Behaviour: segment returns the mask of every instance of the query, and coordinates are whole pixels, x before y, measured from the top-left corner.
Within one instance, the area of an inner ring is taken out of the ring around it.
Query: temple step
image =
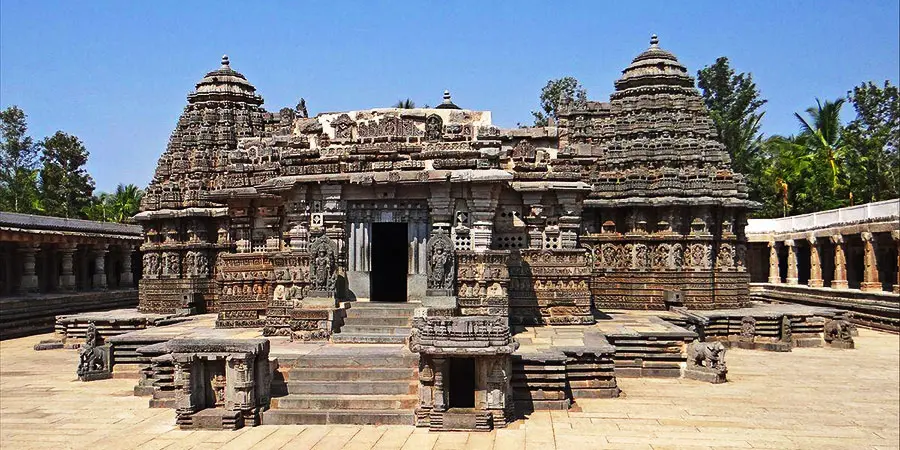
[[[292,377],[301,371],[310,376],[325,376],[313,374],[327,370],[333,370],[339,372],[356,372],[357,376],[364,377],[366,372],[373,371],[384,371],[395,374],[399,371],[408,371],[417,369],[419,357],[418,353],[412,353],[403,346],[395,345],[386,345],[382,346],[326,346],[322,353],[290,356],[275,354],[279,359],[282,370],[288,374],[289,380],[298,381],[303,379]],[[367,381],[366,377],[358,379],[362,381]]]
[[[294,394],[326,394],[349,395],[407,395],[416,393],[417,387],[417,383],[407,380],[405,381],[294,381],[287,381],[287,391],[289,395]]]
[[[347,316],[354,325],[367,326],[390,326],[411,327],[411,319],[409,315],[391,316],[386,315],[377,317],[372,317],[368,314],[361,316]]]
[[[363,334],[339,333],[332,336],[332,341],[336,343],[358,343],[381,344],[405,344],[408,335],[395,335],[373,334]]]
[[[263,413],[262,421],[263,425],[281,425],[304,424],[320,425],[335,424],[395,425],[414,425],[415,418],[413,411],[402,411],[386,409],[366,410],[329,410],[325,411],[295,410],[272,409]]]
[[[346,395],[334,394],[290,394],[286,396],[271,399],[272,409],[299,410],[401,410],[412,410],[417,406],[418,396],[413,394],[401,395],[374,395],[350,394]]]
[[[285,379],[290,382],[315,381],[340,382],[351,381],[405,381],[413,379],[416,375],[415,369],[409,368],[379,368],[371,369],[349,368],[317,368],[304,367],[288,369]]]
[[[414,303],[355,302],[354,302],[348,304],[346,311],[346,317],[340,331],[332,336],[332,341],[337,343],[404,344],[411,331],[411,319],[416,308],[421,305]]]
[[[352,325],[346,324],[341,328],[341,333],[356,334],[391,335],[397,335],[408,336],[411,331],[411,326],[393,326],[371,325],[359,325],[354,321]]]

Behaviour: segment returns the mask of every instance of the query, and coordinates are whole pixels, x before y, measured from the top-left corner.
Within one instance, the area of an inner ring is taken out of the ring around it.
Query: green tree
[[[2,137],[0,144],[0,210],[27,213],[40,212],[40,203],[38,194],[36,170],[38,150],[31,137],[27,135],[27,116],[18,106],[12,106],[0,112],[0,133]]]
[[[83,217],[90,220],[99,221],[110,221],[110,218],[113,217],[110,198],[110,194],[103,192],[92,196],[88,206],[83,207],[82,212]]]
[[[114,192],[110,196],[110,201],[111,217],[107,220],[123,223],[127,221],[132,217],[139,212],[140,205],[143,195],[143,191],[136,186],[132,184],[125,185],[119,184]]]
[[[843,139],[848,152],[847,170],[850,181],[850,192],[861,202],[880,201],[900,197],[900,155],[897,150],[900,145],[900,94],[897,86],[893,86],[889,81],[885,81],[882,88],[872,82],[863,83],[848,92],[848,102],[853,105],[857,115],[843,130]]]
[[[408,98],[404,99],[406,100],[398,100],[398,102],[392,106],[394,107],[392,108],[408,109],[412,109],[416,107],[415,102]]]
[[[817,105],[807,109],[807,117],[795,113],[800,126],[800,134],[790,137],[774,136],[762,142],[759,169],[760,200],[764,206],[759,215],[766,217],[807,213],[841,207],[849,204],[848,179],[845,168],[848,157],[847,147],[843,143],[839,114],[843,99],[823,102],[817,100]]]
[[[540,99],[540,103],[541,111],[531,111],[534,118],[534,126],[545,126],[549,125],[550,119],[557,120],[560,109],[566,105],[579,106],[587,103],[587,92],[576,78],[567,76],[563,78],[549,80],[541,92]]]
[[[846,154],[842,139],[842,127],[840,121],[840,110],[846,99],[840,98],[832,102],[828,101],[822,102],[816,98],[817,106],[808,108],[806,111],[810,119],[808,120],[798,113],[794,113],[801,126],[801,132],[798,138],[809,150],[809,159],[817,158],[819,163],[826,163],[831,175],[829,184],[833,193],[837,193],[838,188],[847,183],[841,179],[842,169],[841,165],[846,158]]]
[[[730,67],[729,60],[725,57],[719,57],[712,66],[707,66],[698,71],[698,84],[703,99],[712,119],[721,141],[725,146],[732,160],[732,168],[737,172],[748,175],[750,180],[752,194],[757,173],[753,172],[757,168],[762,138],[760,131],[760,123],[764,113],[760,109],[767,101],[762,98],[751,74],[737,73]]]
[[[42,149],[40,177],[41,177],[41,193],[46,214],[62,217],[82,217],[84,207],[90,206],[94,183],[90,175],[86,172],[85,167],[89,154],[80,140],[76,137],[57,130],[53,136],[44,139],[39,144]]]

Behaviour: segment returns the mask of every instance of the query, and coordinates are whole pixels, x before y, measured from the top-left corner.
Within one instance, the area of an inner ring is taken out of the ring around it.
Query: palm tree
[[[811,120],[807,120],[798,113],[794,114],[800,123],[801,127],[800,139],[810,150],[809,158],[820,158],[826,161],[831,171],[831,184],[832,192],[836,192],[839,182],[839,176],[842,161],[846,158],[845,149],[841,135],[842,127],[840,121],[840,110],[845,101],[842,97],[833,102],[827,101],[823,103],[816,98],[817,106],[808,108],[806,111]]]
[[[411,99],[407,98],[404,100],[400,100],[394,105],[393,106],[394,108],[407,109],[412,109],[416,107],[414,102]]]
[[[107,220],[123,223],[135,215],[139,210],[141,200],[143,196],[143,191],[133,184],[124,185],[119,183],[114,193],[111,194],[109,198],[111,217]]]
[[[105,222],[110,220],[111,213],[110,208],[110,194],[102,192],[97,195],[92,195],[90,205],[83,208],[82,212],[84,217],[88,219],[88,220],[101,221]]]

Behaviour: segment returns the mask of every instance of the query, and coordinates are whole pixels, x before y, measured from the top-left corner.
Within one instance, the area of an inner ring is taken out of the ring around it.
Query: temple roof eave
[[[550,191],[577,191],[588,192],[592,189],[591,185],[581,181],[518,181],[511,184],[512,189],[519,192]]]
[[[704,196],[702,197],[636,197],[609,199],[585,199],[583,203],[583,207],[621,207],[644,206],[658,207],[665,206],[718,206],[756,210],[760,208],[761,204],[757,202],[749,200],[730,197],[714,197]]]
[[[227,207],[215,207],[211,208],[193,207],[182,209],[171,209],[151,210],[140,212],[133,217],[137,222],[161,219],[189,217],[220,217],[227,216]]]
[[[344,183],[365,185],[366,184],[408,184],[445,182],[456,183],[507,182],[513,180],[513,175],[506,171],[498,169],[465,169],[461,170],[439,170],[343,173],[323,175],[299,175],[275,177],[254,187],[257,193],[277,193],[292,189],[296,184],[311,183]]]

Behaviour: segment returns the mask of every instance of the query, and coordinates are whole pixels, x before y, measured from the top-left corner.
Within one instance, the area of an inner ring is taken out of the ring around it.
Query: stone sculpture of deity
[[[311,257],[310,266],[311,284],[310,289],[320,291],[331,291],[335,289],[336,271],[335,246],[332,240],[325,235],[321,235],[312,240],[309,246],[309,252]]]
[[[453,243],[446,231],[438,229],[433,232],[428,242],[428,255],[429,259],[428,272],[428,288],[448,290],[453,289],[453,279],[455,275],[455,259],[453,251]]]

